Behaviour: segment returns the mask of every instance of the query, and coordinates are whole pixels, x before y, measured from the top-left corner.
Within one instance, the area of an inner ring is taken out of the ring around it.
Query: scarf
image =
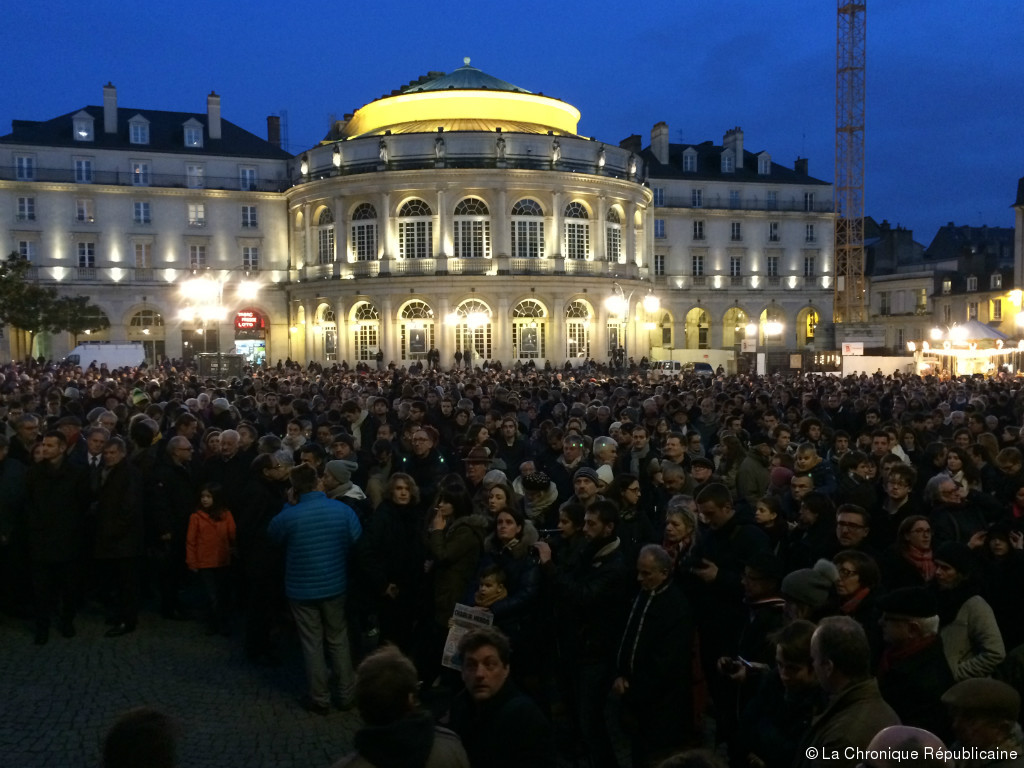
[[[919,638],[903,646],[897,648],[891,647],[886,647],[882,654],[878,670],[878,675],[883,675],[888,671],[898,662],[913,656],[923,651],[933,644],[939,638],[938,634],[925,637]]]
[[[845,601],[840,607],[840,611],[845,615],[851,615],[858,609],[861,603],[868,595],[870,591],[870,587],[862,587]]]
[[[921,550],[915,547],[911,546],[904,553],[904,557],[915,567],[925,582],[929,582],[933,579],[935,572],[935,568],[932,550]]]
[[[642,450],[632,450],[630,457],[630,472],[639,478],[640,475],[640,460],[649,456],[651,446],[649,442]]]

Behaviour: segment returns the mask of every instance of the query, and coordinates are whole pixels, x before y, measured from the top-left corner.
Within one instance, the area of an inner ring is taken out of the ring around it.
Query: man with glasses
[[[925,495],[932,500],[933,507],[930,515],[933,529],[933,544],[935,548],[944,543],[954,541],[967,544],[977,535],[983,535],[989,524],[999,519],[1002,515],[1002,507],[996,499],[977,490],[962,488],[948,475],[940,474],[928,482]]]
[[[878,555],[869,542],[871,516],[866,510],[856,504],[843,504],[838,507],[836,515],[836,539],[841,550],[857,550],[877,559]]]
[[[446,462],[434,447],[433,441],[427,430],[421,428],[413,431],[410,440],[411,452],[402,458],[396,469],[412,476],[421,492],[421,498],[431,499],[436,491],[437,483],[447,470]]]
[[[918,474],[913,467],[902,464],[896,464],[891,467],[887,478],[883,486],[884,495],[881,502],[880,514],[876,515],[872,529],[872,540],[879,546],[887,546],[895,540],[897,530],[901,522],[909,516],[920,514],[920,505],[917,499],[910,494],[916,483]]]

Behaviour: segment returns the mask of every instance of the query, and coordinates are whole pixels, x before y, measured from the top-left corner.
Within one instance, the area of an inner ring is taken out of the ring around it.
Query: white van
[[[111,344],[107,343],[87,343],[80,344],[70,351],[64,362],[79,366],[84,370],[94,363],[98,368],[104,366],[109,370],[125,367],[137,367],[145,361],[145,353],[142,343]]]

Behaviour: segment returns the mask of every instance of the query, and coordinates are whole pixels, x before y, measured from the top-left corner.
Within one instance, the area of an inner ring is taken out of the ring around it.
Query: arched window
[[[589,214],[585,207],[578,200],[568,203],[564,211],[564,241],[563,254],[566,259],[590,259],[590,237]]]
[[[427,203],[419,199],[412,199],[405,203],[399,211],[398,220],[399,257],[406,259],[430,257],[432,253],[432,211]]]
[[[434,333],[434,314],[432,308],[423,301],[415,300],[406,304],[399,313],[400,321],[400,353],[403,360],[426,359],[426,353],[435,346]]]
[[[323,264],[328,264],[334,262],[335,242],[335,237],[334,218],[333,214],[329,208],[324,208],[320,214],[318,220],[318,263]]]
[[[458,258],[489,258],[491,254],[491,239],[489,209],[481,199],[469,197],[462,200],[456,205],[454,213],[454,255]]]
[[[532,299],[526,299],[518,303],[513,309],[512,333],[513,357],[523,359],[533,359],[546,357],[546,310],[540,302]]]
[[[355,360],[366,361],[375,359],[379,346],[380,315],[377,309],[373,304],[363,301],[353,309],[351,326],[353,333],[353,344]]]
[[[567,305],[565,310],[566,326],[566,358],[590,358],[590,333],[592,313],[590,308],[584,301],[574,300]]]
[[[135,313],[130,317],[127,339],[134,342],[142,342],[143,348],[147,361],[152,363],[163,359],[166,353],[165,345],[166,340],[164,319],[160,313],[152,309],[146,308]]]
[[[511,213],[511,233],[512,253],[513,257],[524,258],[538,258],[543,256],[545,252],[544,239],[544,227],[543,212],[540,205],[534,200],[526,198],[518,201],[513,207]]]
[[[157,327],[164,326],[164,320],[161,314],[153,310],[146,309],[136,313],[131,317],[130,326],[134,328]]]
[[[481,301],[476,299],[470,299],[461,303],[456,310],[457,321],[456,328],[456,350],[463,353],[464,361],[468,356],[469,362],[466,367],[473,367],[478,361],[491,359],[492,353],[492,334],[491,311],[489,307]]]
[[[355,208],[352,214],[351,241],[352,253],[356,261],[369,261],[378,259],[377,239],[377,213],[375,207],[369,203],[362,203]]]
[[[613,208],[608,210],[606,218],[606,248],[607,260],[613,262],[619,262],[622,254],[622,235],[621,220],[618,211]]]

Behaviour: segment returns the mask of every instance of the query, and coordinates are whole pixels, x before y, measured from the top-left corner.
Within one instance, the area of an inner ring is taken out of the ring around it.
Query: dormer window
[[[942,295],[950,295],[952,288],[952,281],[949,279],[944,279],[942,282]]]
[[[130,143],[138,145],[148,145],[150,141],[149,122],[140,116],[137,116],[129,121],[129,131]]]
[[[771,171],[771,157],[766,153],[762,153],[758,159],[758,175],[770,175]]]
[[[76,115],[73,120],[73,137],[75,141],[94,141],[93,117],[83,111]]]
[[[1002,289],[1002,276],[999,272],[991,275],[990,280],[990,289]]]
[[[683,172],[696,172],[697,168],[697,159],[696,152],[692,149],[688,149],[684,152],[683,159]]]
[[[978,282],[977,277],[972,275],[972,276],[967,277],[966,286],[967,291],[972,292],[977,291],[978,287]]]
[[[732,173],[735,169],[735,160],[731,150],[722,153],[721,164],[721,171],[724,173]]]
[[[186,148],[203,148],[203,126],[197,121],[193,119],[184,124],[184,144]]]

